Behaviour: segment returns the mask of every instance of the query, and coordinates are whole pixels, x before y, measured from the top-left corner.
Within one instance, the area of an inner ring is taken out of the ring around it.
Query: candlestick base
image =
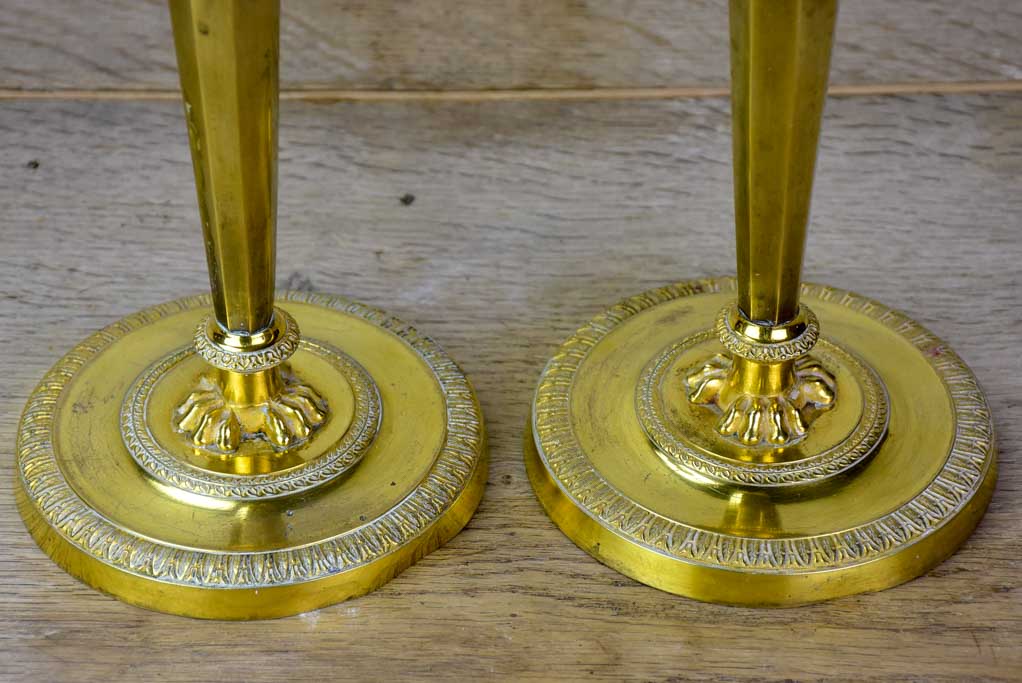
[[[742,444],[717,430],[718,414],[688,400],[685,379],[725,350],[713,330],[715,316],[737,296],[734,279],[722,278],[681,283],[626,299],[589,323],[564,343],[542,373],[525,442],[525,460],[531,482],[546,511],[569,538],[600,561],[633,578],[666,591],[706,601],[753,606],[791,606],[887,588],[916,577],[946,558],[968,537],[984,512],[995,485],[996,463],[992,425],[985,399],[969,369],[946,345],[909,318],[874,301],[839,289],[803,284],[802,299],[820,319],[821,340],[811,354],[832,372],[838,398],[832,409],[818,413],[803,440],[780,447]]]
[[[304,440],[287,449],[263,439],[243,440],[233,454],[218,453],[199,446],[174,426],[174,409],[210,368],[191,346],[192,331],[211,306],[209,297],[193,297],[157,306],[125,318],[84,340],[54,366],[31,396],[21,422],[18,443],[18,508],[37,543],[57,564],[83,581],[130,603],[157,610],[203,618],[245,619],[278,617],[314,609],[374,590],[462,529],[480,500],[487,475],[482,417],[472,389],[455,363],[433,342],[387,314],[339,297],[293,292],[280,297],[277,304],[299,322],[304,333],[287,371],[314,381],[326,420]]]

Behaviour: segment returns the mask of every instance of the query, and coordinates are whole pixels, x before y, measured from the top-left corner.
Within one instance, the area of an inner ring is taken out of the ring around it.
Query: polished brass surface
[[[213,301],[213,317],[198,326],[195,342],[201,356],[221,371],[204,375],[174,410],[175,426],[197,446],[219,453],[234,454],[245,440],[264,440],[280,450],[304,441],[325,421],[329,406],[311,385],[280,365],[295,351],[300,335],[295,321],[273,307],[275,263],[279,22],[279,0],[226,1],[212,0],[171,0],[170,7]]]
[[[626,299],[594,319],[565,342],[541,374],[525,446],[528,476],[547,512],[571,539],[599,560],[647,584],[697,599],[754,606],[788,606],[890,587],[919,575],[953,552],[977,524],[991,497],[997,462],[989,410],[971,372],[945,344],[906,316],[853,293],[799,283],[837,0],[731,0],[732,96],[738,278],[684,282]]]
[[[837,383],[835,377],[819,360],[807,355],[816,344],[819,334],[818,319],[807,306],[801,306],[795,317],[785,323],[765,324],[749,321],[735,305],[723,308],[717,317],[716,328],[719,340],[731,356],[717,354],[688,373],[685,381],[686,395],[693,404],[711,406],[720,414],[715,427],[720,434],[748,446],[784,447],[793,445],[807,435],[809,423],[822,413],[834,407]],[[771,458],[765,451],[763,458]]]
[[[781,324],[797,316],[799,285],[821,119],[825,101],[838,0],[730,0],[732,133],[738,281],[738,308],[751,321]]]
[[[618,571],[657,588],[702,600],[752,606],[791,606],[889,587],[918,576],[952,553],[979,521],[993,492],[996,464],[990,412],[971,372],[946,344],[906,316],[866,297],[829,287],[803,284],[802,295],[821,319],[820,353],[834,363],[856,398],[821,416],[794,452],[778,448],[776,462],[734,459],[740,447],[716,434],[712,421],[694,423],[682,434],[712,453],[704,464],[691,463],[657,448],[644,428],[636,391],[650,360],[682,340],[695,339],[689,354],[697,360],[707,351],[723,351],[709,328],[717,312],[737,295],[736,280],[725,278],[680,283],[628,298],[594,318],[566,341],[544,369],[536,393],[524,451],[529,478],[547,513],[578,546]],[[858,390],[856,364],[867,367],[887,391],[876,400],[889,402],[889,421],[879,442],[875,428],[863,434],[856,429],[871,401]],[[848,442],[860,444],[856,462],[838,461],[833,452]]]
[[[216,321],[228,332],[254,334],[270,325],[274,296],[277,165],[278,62],[280,9],[278,0],[173,0],[169,2],[196,183]]]
[[[182,388],[192,385],[196,376],[205,373],[202,360],[190,349],[174,351],[145,369],[128,392],[122,405],[121,422],[126,446],[137,463],[157,479],[197,493],[232,497],[255,498],[283,493],[293,494],[339,476],[359,462],[378,431],[382,413],[379,391],[373,379],[357,361],[335,347],[306,339],[289,364],[297,371],[318,377],[324,389],[323,399],[333,405],[333,411],[316,438],[282,449],[268,447],[265,441],[253,440],[244,443],[228,457],[196,446],[189,440],[181,439],[171,424],[161,418],[174,404]],[[232,475],[260,475],[241,479]]]
[[[237,619],[276,617],[309,610],[372,591],[457,533],[469,519],[481,497],[486,477],[485,439],[479,405],[465,376],[434,342],[390,315],[338,296],[293,292],[274,297],[276,202],[277,48],[280,9],[277,0],[170,0],[212,295],[177,300],[129,316],[84,340],[57,363],[28,400],[18,438],[18,507],[33,537],[57,564],[87,583],[136,605],[195,617]]]
[[[872,369],[855,356],[826,340],[820,341],[816,355],[836,371],[835,379],[844,386],[844,399],[820,417],[820,422],[798,442],[781,447],[765,448],[730,438],[718,429],[718,416],[688,398],[693,367],[707,375],[715,373],[722,382],[729,369],[730,358],[720,353],[720,342],[708,331],[703,331],[670,345],[652,358],[644,367],[636,388],[636,409],[643,428],[661,458],[681,475],[699,482],[717,481],[734,484],[773,487],[804,487],[850,470],[869,458],[888,427],[890,416],[890,402],[883,383]]]
[[[718,431],[748,446],[786,446],[804,438],[813,417],[832,407],[840,392],[830,371],[816,361],[796,369],[796,362],[810,351],[817,336],[811,312],[799,306],[799,286],[818,139],[826,91],[838,0],[781,0],[777,2],[734,0],[730,3],[733,153],[739,291],[736,304],[722,313],[717,330],[733,358],[696,371],[690,379],[691,399],[719,411]]]
[[[174,426],[194,445],[217,453],[234,454],[244,441],[262,440],[281,450],[293,447],[309,438],[312,432],[324,424],[328,411],[328,402],[286,363],[300,346],[300,332],[297,322],[283,310],[275,309],[270,324],[256,335],[244,336],[224,333],[212,318],[203,319],[195,330],[194,343],[197,354],[212,367],[173,410]],[[346,419],[351,415],[341,414],[337,418]]]
[[[329,420],[313,439],[285,455],[289,468],[264,470],[270,448],[251,442],[218,473],[202,448],[187,452],[166,421],[152,419],[204,371],[204,363],[187,343],[191,332],[211,306],[209,296],[186,298],[133,314],[90,336],[57,363],[29,399],[18,436],[19,508],[33,536],[55,562],[87,583],[136,605],[196,617],[238,619],[277,617],[313,609],[371,591],[453,536],[471,517],[485,486],[486,468],[483,427],[474,393],[455,363],[436,344],[410,326],[378,310],[335,296],[291,291],[277,301],[302,324],[307,339],[293,357],[294,369],[330,379],[323,386],[329,401],[359,400],[344,378],[353,376],[336,358],[337,348],[371,380],[378,411],[350,427]],[[165,448],[169,467],[157,475],[158,463],[140,467],[139,433]],[[132,400],[139,384],[152,380],[147,402]],[[134,404],[143,410],[140,424],[125,419]]]

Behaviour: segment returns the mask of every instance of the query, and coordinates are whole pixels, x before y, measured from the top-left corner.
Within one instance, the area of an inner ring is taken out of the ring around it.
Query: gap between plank
[[[639,88],[558,89],[482,90],[397,90],[393,91],[341,89],[281,89],[281,100],[323,102],[471,102],[516,101],[601,100],[654,100],[714,98],[727,96],[730,90],[724,86],[690,86],[685,87]],[[832,96],[849,96],[927,94],[1022,93],[1022,80],[946,82],[919,82],[853,85],[832,85],[827,93]],[[0,100],[97,100],[101,101],[180,100],[179,90],[157,89],[38,89],[0,88]]]

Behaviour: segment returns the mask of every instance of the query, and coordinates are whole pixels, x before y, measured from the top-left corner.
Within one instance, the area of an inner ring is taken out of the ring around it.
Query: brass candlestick
[[[837,0],[731,0],[732,98],[738,276],[679,283],[623,300],[569,338],[543,371],[535,396],[525,450],[529,477],[547,512],[573,541],[602,562],[646,584],[701,600],[755,606],[788,606],[890,587],[923,573],[953,552],[978,524],[993,491],[996,468],[991,416],[973,375],[949,347],[905,315],[859,295],[835,288],[799,283],[812,181],[837,8]]]
[[[302,612],[371,591],[456,534],[470,518],[482,494],[486,473],[482,418],[473,391],[456,364],[436,344],[393,316],[341,297],[292,291],[274,297],[279,0],[171,0],[170,4],[212,293],[160,305],[130,316],[89,337],[58,362],[31,396],[22,419],[18,443],[19,509],[36,541],[61,567],[90,584],[134,604],[169,612],[208,618],[262,618]]]

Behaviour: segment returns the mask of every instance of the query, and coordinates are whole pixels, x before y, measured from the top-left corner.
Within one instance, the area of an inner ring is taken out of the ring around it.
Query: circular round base
[[[551,518],[575,543],[602,562],[645,584],[700,600],[750,606],[792,606],[890,587],[920,575],[947,557],[968,537],[987,507],[997,474],[991,416],[973,375],[951,349],[911,319],[876,302],[845,291],[803,284],[802,298],[821,319],[820,361],[837,369],[836,408],[815,418],[808,439],[789,449],[738,449],[712,430],[716,415],[706,406],[684,406],[669,395],[660,414],[649,413],[651,376],[668,389],[725,349],[704,331],[712,328],[716,314],[736,297],[735,280],[724,278],[680,283],[627,299],[591,321],[563,344],[540,377],[525,445],[526,466],[535,491]],[[882,421],[869,415],[871,382],[884,413]],[[658,435],[677,426],[669,442],[682,445],[668,453]],[[724,472],[712,469],[723,454],[734,466]],[[844,442],[855,445],[855,457],[841,457]],[[818,477],[818,462],[838,463]],[[766,474],[746,478],[749,467]],[[797,480],[780,476],[794,470]]]
[[[27,402],[18,438],[18,507],[33,537],[58,565],[87,583],[135,605],[195,617],[234,619],[273,618],[307,611],[372,591],[456,534],[468,521],[481,498],[486,476],[484,432],[478,403],[464,375],[434,342],[387,314],[340,297],[290,291],[277,301],[302,327],[302,344],[289,362],[292,375],[315,389],[327,408],[326,422],[297,447],[279,452],[263,442],[247,442],[231,458],[197,448],[171,426],[173,410],[210,368],[190,349],[193,329],[210,308],[209,297],[193,297],[157,306],[125,318],[84,340],[51,369]]]

